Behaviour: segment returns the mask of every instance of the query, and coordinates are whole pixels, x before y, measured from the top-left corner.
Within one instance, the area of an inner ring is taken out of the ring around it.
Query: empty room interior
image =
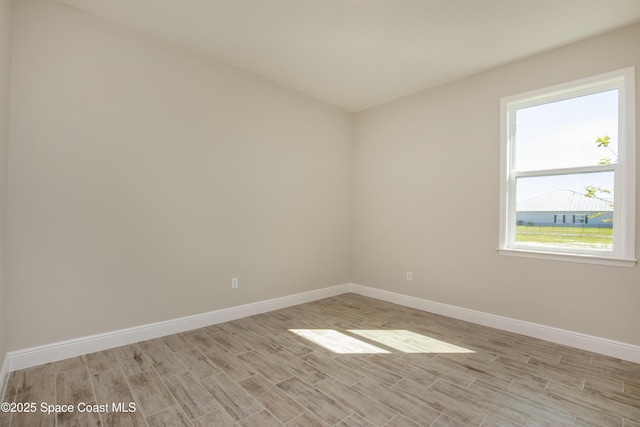
[[[0,343],[2,392],[1,426],[416,426],[595,425],[640,426],[640,270],[636,263],[638,203],[636,171],[640,89],[640,3],[636,0],[586,1],[432,0],[240,0],[234,1],[110,0],[0,0]]]

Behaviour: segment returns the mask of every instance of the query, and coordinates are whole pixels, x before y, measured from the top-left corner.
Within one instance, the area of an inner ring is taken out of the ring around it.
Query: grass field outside
[[[613,246],[613,227],[580,227],[523,225],[525,226],[516,226],[516,243],[528,243],[548,247],[578,248],[600,250],[612,250]]]

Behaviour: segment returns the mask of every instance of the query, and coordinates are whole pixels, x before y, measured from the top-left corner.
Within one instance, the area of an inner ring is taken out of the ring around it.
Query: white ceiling
[[[60,0],[82,10],[251,72],[335,105],[345,110],[355,112],[511,61],[640,21],[640,0],[225,0]]]

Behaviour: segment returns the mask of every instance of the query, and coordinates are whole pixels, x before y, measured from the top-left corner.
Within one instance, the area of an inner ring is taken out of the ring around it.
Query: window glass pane
[[[618,152],[618,89],[535,106],[516,110],[515,147],[515,167],[517,171],[525,171],[596,165],[603,162],[616,163]],[[599,147],[596,140],[602,137],[609,137],[605,144]]]
[[[613,188],[614,172],[599,172],[551,176],[518,178],[516,184],[516,244],[538,247],[542,249],[559,248],[577,248],[589,250],[608,251],[613,250],[613,213],[614,199]]]

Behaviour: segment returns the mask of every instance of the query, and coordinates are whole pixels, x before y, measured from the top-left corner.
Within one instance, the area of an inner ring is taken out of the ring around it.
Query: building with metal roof
[[[613,198],[607,199],[600,197],[588,197],[581,193],[571,190],[555,190],[518,202],[516,208],[516,217],[517,225],[554,225],[577,226],[612,227],[613,211]]]

